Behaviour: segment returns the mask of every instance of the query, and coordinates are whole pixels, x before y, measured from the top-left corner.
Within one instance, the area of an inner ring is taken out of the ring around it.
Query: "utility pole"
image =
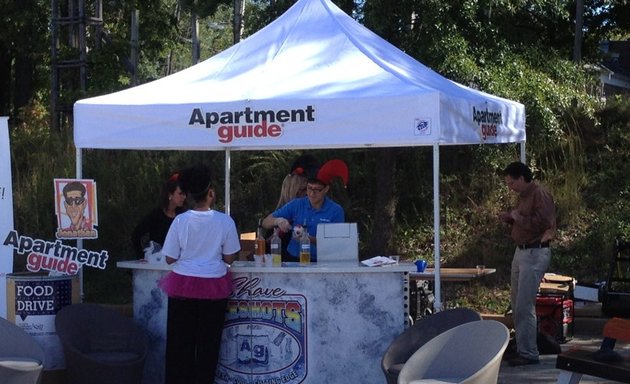
[[[200,52],[201,50],[199,38],[199,20],[196,11],[193,9],[191,12],[191,23],[192,45],[192,64],[194,65],[198,63],[200,59]]]
[[[51,32],[51,64],[52,68],[51,85],[51,108],[52,128],[59,131],[65,123],[70,123],[72,118],[73,104],[85,93],[87,86],[87,58],[88,46],[87,39],[88,35],[87,30],[90,26],[94,29],[89,38],[94,38],[95,44],[99,41],[102,31],[102,0],[88,0],[89,6],[86,6],[86,0],[51,0],[52,9]],[[91,8],[92,17],[85,13],[87,8]]]
[[[131,77],[131,85],[134,86],[138,84],[138,74],[139,52],[139,9],[134,9],[131,14],[131,34],[130,49]]]
[[[573,55],[573,60],[576,64],[581,62],[581,55],[582,37],[583,23],[584,1],[582,0],[576,0],[575,30],[574,40]]]
[[[243,32],[244,26],[243,21],[245,10],[245,0],[233,0],[234,17],[233,26],[233,41],[235,45],[241,40]]]

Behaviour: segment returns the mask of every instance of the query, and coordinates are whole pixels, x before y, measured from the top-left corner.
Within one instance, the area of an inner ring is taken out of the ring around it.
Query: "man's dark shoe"
[[[537,359],[529,359],[522,356],[518,356],[508,360],[508,364],[511,366],[517,366],[532,365],[539,364],[539,360]]]
[[[506,350],[503,355],[502,360],[507,361],[511,360],[519,356],[517,352],[516,351],[512,351]]]

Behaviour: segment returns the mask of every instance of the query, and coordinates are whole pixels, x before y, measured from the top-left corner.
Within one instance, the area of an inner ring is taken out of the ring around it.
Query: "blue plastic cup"
[[[418,260],[414,262],[417,267],[417,271],[420,272],[424,272],[425,269],[427,265],[427,262],[424,260]]]

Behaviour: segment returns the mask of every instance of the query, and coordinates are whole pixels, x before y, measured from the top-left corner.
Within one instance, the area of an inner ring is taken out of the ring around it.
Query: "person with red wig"
[[[301,225],[308,231],[311,243],[311,261],[316,263],[317,259],[316,237],[317,233],[317,225],[321,223],[340,223],[345,221],[345,214],[343,208],[327,196],[332,181],[336,178],[341,178],[345,187],[348,181],[348,168],[344,161],[338,160],[330,160],[320,168],[305,169],[305,174],[307,178],[306,193],[305,197],[293,199],[267,216],[262,223],[263,227],[269,229],[277,226],[282,232],[290,232],[294,226]],[[298,261],[300,247],[298,239],[292,237],[287,248],[291,261]]]

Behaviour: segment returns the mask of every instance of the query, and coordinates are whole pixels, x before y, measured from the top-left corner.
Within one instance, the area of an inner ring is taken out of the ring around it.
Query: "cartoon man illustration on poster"
[[[56,233],[56,239],[93,239],[99,237],[96,228],[98,224],[96,192],[96,184],[93,180],[77,179],[55,179],[55,205],[58,227]]]

